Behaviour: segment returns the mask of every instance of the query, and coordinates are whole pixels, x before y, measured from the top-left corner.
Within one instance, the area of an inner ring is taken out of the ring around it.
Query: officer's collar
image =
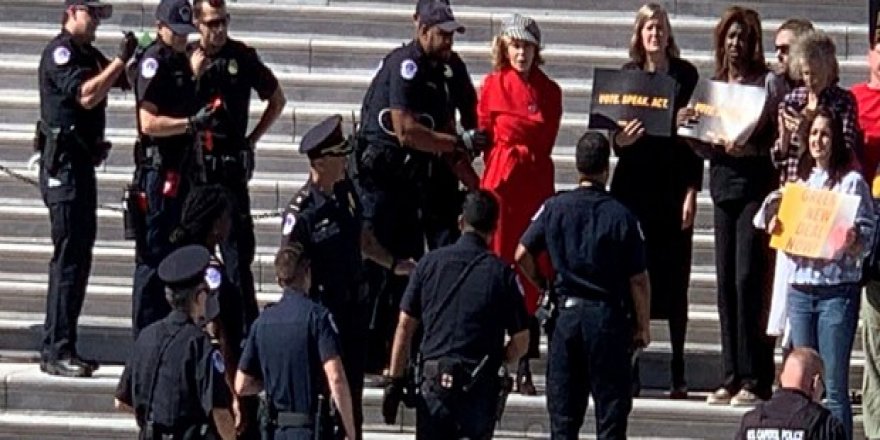
[[[488,244],[485,239],[475,232],[471,231],[466,231],[468,232],[463,232],[459,240],[461,242],[468,245],[476,246],[480,248],[484,249],[488,248]]]
[[[284,287],[283,290],[282,300],[286,298],[293,299],[299,297],[307,298],[308,296],[307,292],[297,289],[289,287]]]
[[[800,389],[796,388],[789,388],[787,387],[785,388],[779,387],[776,392],[779,393],[783,393],[788,394],[797,395],[812,402],[812,398],[807,393]]]
[[[168,316],[169,322],[173,324],[181,325],[191,321],[190,317],[184,310],[175,309],[170,312]]]
[[[310,180],[309,183],[309,191],[315,203],[315,206],[320,206],[325,203],[330,195],[336,197],[341,188],[342,183],[346,180],[343,178],[333,184],[330,194],[324,193],[319,186]]]
[[[606,188],[604,183],[598,181],[590,180],[584,180],[578,184],[577,189],[582,190],[606,192]]]

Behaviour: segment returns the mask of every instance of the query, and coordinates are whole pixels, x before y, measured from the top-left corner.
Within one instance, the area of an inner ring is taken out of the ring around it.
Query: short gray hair
[[[802,79],[802,68],[805,63],[829,72],[832,83],[839,79],[839,65],[836,56],[836,47],[832,38],[824,32],[820,31],[812,31],[804,34],[796,39],[792,47],[790,63],[790,70],[793,78],[798,80]]]

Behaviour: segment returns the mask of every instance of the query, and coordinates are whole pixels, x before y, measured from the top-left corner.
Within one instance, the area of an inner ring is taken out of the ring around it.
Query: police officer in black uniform
[[[606,192],[605,185],[608,177],[610,149],[607,139],[599,133],[587,132],[576,145],[576,166],[579,173],[579,188],[549,198],[535,216],[522,238],[516,253],[516,260],[529,280],[542,289],[549,289],[550,281],[543,279],[536,263],[537,256],[546,249],[556,273],[552,286],[557,295],[558,316],[551,335],[547,373],[547,397],[551,423],[551,436],[555,439],[577,439],[591,393],[595,401],[596,429],[598,439],[626,439],[627,419],[632,407],[631,386],[631,356],[633,350],[645,347],[650,341],[649,313],[650,291],[645,263],[644,241],[635,216]]]
[[[77,352],[77,323],[86,293],[96,232],[97,188],[94,168],[106,158],[111,144],[104,141],[106,98],[112,86],[128,87],[123,74],[125,64],[135,52],[136,39],[128,32],[120,43],[118,52],[112,62],[92,46],[97,26],[112,15],[112,7],[95,0],[66,0],[62,30],[43,50],[39,66],[38,78],[40,91],[41,119],[38,123],[36,148],[41,155],[39,180],[42,197],[49,211],[54,252],[49,265],[49,280],[41,359],[41,370],[50,374],[77,377],[89,376],[97,367],[96,363],[82,359]]]
[[[305,440],[334,438],[327,397],[329,391],[342,422],[347,439],[356,439],[350,394],[341,357],[337,327],[329,311],[307,297],[310,286],[310,273],[308,257],[300,243],[295,242],[280,249],[275,260],[277,278],[284,291],[280,302],[266,309],[253,324],[236,374],[235,389],[238,395],[255,395],[265,390],[267,405],[267,415],[263,420],[264,437],[279,440]]]
[[[281,247],[296,241],[303,245],[311,260],[311,281],[310,297],[329,309],[339,324],[339,333],[346,374],[352,394],[355,427],[360,436],[363,417],[361,407],[364,376],[368,322],[372,312],[363,280],[363,257],[367,256],[381,263],[392,260],[390,254],[378,245],[373,237],[363,236],[361,206],[353,184],[346,174],[346,165],[352,149],[350,142],[343,136],[341,115],[333,115],[312,128],[302,136],[299,152],[308,157],[310,162],[309,180],[290,201],[284,213]],[[416,265],[412,259],[395,264],[395,273],[406,276]]]
[[[451,99],[446,86],[444,62],[450,55],[454,32],[464,32],[464,27],[455,21],[450,7],[438,1],[425,3],[419,12],[419,28],[417,38],[385,57],[366,94],[361,112],[362,120],[355,157],[357,166],[356,180],[364,209],[364,228],[395,258],[381,265],[367,264],[367,276],[372,295],[377,302],[370,352],[369,370],[378,371],[384,367],[396,319],[396,311],[406,280],[392,275],[395,262],[419,257],[424,253],[425,237],[420,211],[423,206],[423,191],[430,174],[432,155],[442,154],[460,179],[470,188],[477,188],[478,180],[469,160],[488,144],[485,134],[469,131],[455,136],[449,124],[452,119]]]
[[[255,165],[255,145],[281,113],[286,103],[284,93],[272,71],[261,61],[254,49],[227,35],[231,17],[227,11],[225,0],[194,0],[193,7],[195,21],[201,36],[200,41],[190,46],[190,58],[198,78],[199,99],[202,104],[209,104],[220,97],[223,109],[218,112],[217,123],[206,136],[199,137],[204,161],[206,183],[224,185],[231,193],[235,203],[232,229],[228,239],[221,243],[221,251],[229,277],[241,291],[246,302],[247,321],[248,325],[255,319],[258,311],[251,268],[255,254],[254,226],[250,210],[250,199],[247,185]],[[256,126],[248,133],[251,90],[255,90],[261,100],[268,100],[268,104]]]
[[[180,218],[181,207],[191,184],[195,161],[194,137],[214,122],[214,107],[206,106],[199,109],[193,71],[185,52],[188,34],[195,31],[192,21],[192,9],[187,0],[162,0],[156,8],[157,38],[143,53],[133,74],[135,83],[137,122],[139,137],[135,150],[136,170],[135,181],[145,196],[144,230],[139,233],[136,242],[136,264],[133,287],[133,327],[135,338],[141,329],[165,316],[170,310],[164,296],[163,287],[155,275],[158,264],[173,249],[168,237]]]
[[[843,425],[824,407],[820,403],[824,389],[823,374],[824,369],[822,359],[816,351],[807,347],[800,347],[792,350],[786,358],[780,377],[780,388],[776,390],[770,400],[763,402],[744,415],[736,440],[776,439],[845,440],[847,436]]]
[[[498,372],[502,365],[517,362],[528,348],[528,316],[514,271],[487,249],[487,241],[496,225],[499,207],[491,194],[483,190],[467,194],[460,220],[462,235],[457,243],[430,252],[422,258],[411,277],[400,307],[401,312],[392,350],[390,378],[382,408],[386,423],[393,423],[403,391],[403,374],[414,332],[420,323],[425,327],[421,344],[421,395],[417,405],[417,439],[491,439],[495,424],[501,388]],[[505,335],[510,336],[509,342],[504,346]]]
[[[459,237],[458,221],[465,192],[459,190],[459,180],[441,157],[431,157],[431,170],[424,197],[423,215],[426,240],[428,249],[434,249],[454,243]],[[477,94],[466,65],[457,52],[452,50],[449,57],[444,63],[443,72],[449,92],[453,108],[458,111],[460,125],[465,130],[477,129]],[[413,17],[416,29],[418,29],[419,11],[426,4],[436,0],[419,0]],[[454,113],[450,115],[453,119],[449,123],[455,125]],[[449,6],[449,0],[439,0]]]
[[[158,267],[158,276],[166,284],[174,309],[169,315],[144,329],[135,343],[133,354],[125,367],[116,391],[116,405],[118,409],[133,412],[141,431],[138,438],[144,440],[173,439],[235,439],[235,423],[231,409],[230,390],[224,378],[225,366],[221,352],[212,344],[209,335],[197,324],[218,314],[217,296],[210,291],[207,271],[211,255],[203,246],[189,245],[172,252]]]

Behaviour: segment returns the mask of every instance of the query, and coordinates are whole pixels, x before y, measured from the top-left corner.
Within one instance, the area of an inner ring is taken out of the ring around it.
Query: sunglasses
[[[202,21],[202,23],[209,28],[214,29],[221,27],[227,27],[231,19],[230,15],[227,14],[225,17],[216,18],[211,20]]]
[[[788,54],[790,47],[789,45],[775,45],[775,50],[781,54]]]

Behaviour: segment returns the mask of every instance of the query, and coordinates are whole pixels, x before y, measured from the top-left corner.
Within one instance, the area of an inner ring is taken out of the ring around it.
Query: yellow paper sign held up
[[[788,184],[783,190],[783,196],[778,215],[782,229],[772,235],[770,245],[774,249],[780,250],[792,255],[814,258],[831,259],[844,245],[848,230],[853,226],[859,202],[858,196],[837,193],[829,190],[812,189],[800,184]]]

